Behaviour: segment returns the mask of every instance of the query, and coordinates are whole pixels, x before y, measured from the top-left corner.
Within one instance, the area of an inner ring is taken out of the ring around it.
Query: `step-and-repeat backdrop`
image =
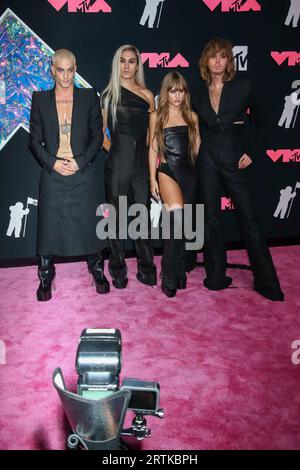
[[[54,50],[67,47],[76,54],[78,66],[77,85],[85,87],[93,86],[100,92],[108,82],[113,54],[121,44],[132,43],[142,52],[147,85],[156,95],[163,75],[172,70],[179,70],[187,78],[191,91],[199,84],[198,60],[204,45],[212,36],[228,37],[233,43],[236,66],[240,74],[247,74],[256,78],[262,103],[270,118],[271,127],[256,152],[253,171],[257,209],[266,238],[276,239],[300,235],[300,111],[300,45],[299,40],[300,0],[45,0],[0,0],[0,259],[35,256],[38,200],[38,186],[40,167],[28,149],[28,130],[32,90],[50,89],[53,85],[49,72],[50,58]],[[239,241],[240,235],[233,214],[235,209],[225,193],[220,202],[229,241]],[[105,153],[101,152],[96,162],[99,172],[99,185],[103,186]],[[106,197],[103,187],[103,202]]]

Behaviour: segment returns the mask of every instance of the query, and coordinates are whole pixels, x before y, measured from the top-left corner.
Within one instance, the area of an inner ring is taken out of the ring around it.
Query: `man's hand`
[[[70,161],[69,160],[65,160],[57,159],[57,160],[55,163],[53,168],[55,171],[63,176],[67,176],[74,175],[77,170],[76,170],[70,165]]]
[[[245,152],[242,157],[240,159],[238,163],[238,168],[240,169],[244,169],[248,167],[252,162],[252,160]]]
[[[67,159],[68,163],[68,167],[72,169],[74,172],[74,173],[78,171],[79,169],[79,168],[75,160],[73,159]]]

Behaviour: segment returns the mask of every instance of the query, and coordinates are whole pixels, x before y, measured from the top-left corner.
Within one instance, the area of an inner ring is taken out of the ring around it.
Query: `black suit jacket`
[[[237,76],[230,81],[225,81],[220,99],[219,112],[215,112],[211,105],[208,87],[204,82],[196,89],[192,95],[192,105],[199,118],[200,129],[202,142],[205,143],[206,134],[206,130],[214,126],[231,125],[235,122],[244,122],[244,149],[246,153],[252,157],[257,126],[261,127],[264,120],[266,123],[266,116],[261,107],[255,91],[252,80],[245,77]],[[250,107],[250,116],[246,113]]]
[[[103,137],[102,127],[103,127],[99,100],[95,90],[87,88],[78,88],[74,86],[72,119],[71,128],[71,146],[74,157],[81,173],[83,173],[88,164],[95,158],[102,145]],[[30,134],[29,145],[34,155],[44,167],[51,171],[56,161],[56,157],[59,146],[59,125],[55,99],[55,87],[53,89],[46,91],[33,92],[32,99],[30,123]]]

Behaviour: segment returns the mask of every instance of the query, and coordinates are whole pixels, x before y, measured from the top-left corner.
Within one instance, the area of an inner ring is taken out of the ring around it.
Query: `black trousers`
[[[114,279],[124,279],[127,275],[127,269],[124,252],[123,242],[119,238],[119,196],[126,196],[128,206],[135,203],[142,204],[147,208],[148,217],[147,218],[149,230],[150,230],[150,199],[146,137],[136,140],[133,136],[121,135],[114,139],[108,157],[105,173],[107,202],[113,205],[116,211],[116,223],[117,229],[113,237],[109,238],[110,251],[109,262],[109,269],[110,273]],[[153,249],[149,233],[147,239],[141,238],[134,240],[138,263],[138,271],[146,278],[156,278],[156,268],[153,262]]]
[[[221,206],[220,201],[222,184],[225,188],[235,207],[239,225],[248,253],[254,276],[254,288],[263,295],[274,300],[283,300],[279,282],[270,252],[260,232],[251,196],[249,176],[249,168],[241,170],[238,167],[238,162],[243,153],[243,146],[238,134],[234,132],[210,132],[206,137],[204,143],[202,143],[198,160],[198,166],[202,197],[205,207],[205,235],[204,260],[207,279],[207,286],[213,289],[221,289],[225,284],[225,278],[227,261],[226,252],[226,243],[221,224]]]

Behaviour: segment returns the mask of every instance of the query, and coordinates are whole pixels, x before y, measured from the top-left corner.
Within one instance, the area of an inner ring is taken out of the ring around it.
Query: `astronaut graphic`
[[[283,111],[280,119],[278,123],[278,126],[282,127],[283,125],[286,129],[291,127],[295,109],[299,106],[294,98],[294,93],[290,93],[292,94],[285,96],[285,102]]]
[[[291,186],[287,186],[284,188],[280,190],[280,196],[278,204],[276,209],[273,215],[275,218],[280,217],[280,219],[288,218],[289,216],[293,201],[296,195],[296,189],[300,188],[300,183],[298,182],[297,182],[293,191]]]
[[[34,199],[28,196],[27,201],[27,205],[25,209],[22,202],[17,202],[16,204],[9,207],[10,213],[10,220],[6,234],[6,235],[10,237],[14,234],[15,239],[20,237],[24,215],[25,219],[23,230],[23,238],[25,235],[27,216],[31,210],[28,209],[28,205],[31,204],[36,206],[38,203],[37,199]]]
[[[292,27],[294,27],[294,28],[298,26],[298,24],[300,16],[300,0],[291,0],[291,2],[289,10],[284,24],[287,26],[289,26],[292,22]]]
[[[159,26],[162,10],[164,0],[146,0],[146,4],[141,18],[140,21],[140,25],[145,26],[145,25],[148,20],[148,28],[153,28],[156,19],[158,15],[158,18],[156,28],[160,27]]]
[[[24,207],[22,202],[17,202],[14,206],[10,206],[9,210],[10,210],[11,214],[10,215],[10,220],[6,235],[10,237],[13,233],[14,231],[14,237],[19,239],[22,226],[22,221],[25,214],[26,216],[29,212],[29,210],[27,207],[24,211]]]

